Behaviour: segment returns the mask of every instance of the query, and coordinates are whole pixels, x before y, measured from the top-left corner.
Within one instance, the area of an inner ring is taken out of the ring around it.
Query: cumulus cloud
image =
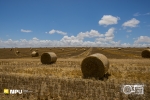
[[[150,37],[146,36],[141,36],[137,38],[134,42],[135,44],[142,43],[150,43]]]
[[[79,46],[94,46],[113,47],[124,46],[122,47],[131,46],[138,46],[136,47],[145,46],[150,46],[150,37],[146,36],[141,36],[135,39],[134,40],[134,44],[125,43],[121,44],[120,41],[115,41],[113,40],[115,31],[115,28],[111,27],[113,28],[108,29],[108,31],[103,34],[100,33],[96,30],[92,30],[84,32],[81,32],[79,33],[75,36],[66,36],[68,35],[63,36],[63,38],[59,40],[43,40],[36,38],[38,37],[33,37],[32,39],[28,40],[24,39],[16,40],[9,39],[4,41],[5,40],[0,40],[0,47],[46,47],[44,46],[53,47],[67,47],[72,46],[70,47]],[[93,38],[96,40],[94,41],[87,41],[83,40],[86,38]]]
[[[84,38],[88,38],[99,37],[103,37],[104,35],[95,30],[91,30],[91,31],[84,32],[80,32],[77,36],[77,38],[83,40]]]
[[[103,25],[108,26],[108,25],[117,24],[119,22],[117,21],[121,19],[119,17],[115,17],[111,15],[104,15],[101,19],[100,21],[99,19],[99,25]]]
[[[129,43],[124,43],[120,45],[123,47],[128,47],[133,46]]]
[[[9,47],[35,47],[52,46],[56,47],[57,46],[113,46],[111,45],[117,43],[113,41],[114,35],[114,30],[115,30],[114,28],[110,28],[105,34],[102,34],[97,31],[98,30],[93,30],[93,29],[89,31],[83,32],[78,33],[76,36],[70,36],[64,35],[62,39],[53,41],[49,40],[41,40],[36,37],[34,37],[30,40],[23,39],[17,40],[18,41],[12,40],[0,41],[0,46],[3,47],[3,46],[6,47],[6,46]],[[93,38],[96,40],[94,41],[85,41],[85,38]],[[54,30],[52,30],[51,33],[54,33]]]
[[[57,30],[51,29],[53,30],[49,31],[49,34],[52,34],[57,33],[63,35],[68,35],[66,34],[68,33]]]
[[[114,37],[114,32],[115,28],[111,28],[106,32],[105,36],[108,37]]]
[[[21,29],[21,32],[23,32],[27,33],[32,32],[31,30],[27,30]]]
[[[40,40],[38,38],[34,37],[33,40]]]
[[[127,27],[137,27],[137,26],[140,22],[140,21],[134,18],[132,18],[132,19],[123,23],[122,26]]]
[[[120,44],[119,40],[118,42],[113,41],[114,36],[114,32],[115,28],[110,28],[104,35],[104,37],[96,38],[95,41],[97,43],[100,45],[101,45],[105,46],[103,45],[108,46],[113,46],[120,45]]]

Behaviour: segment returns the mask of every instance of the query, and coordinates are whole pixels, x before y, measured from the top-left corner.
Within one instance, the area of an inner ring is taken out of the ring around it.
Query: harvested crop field
[[[32,48],[33,51],[37,51],[35,50],[38,49],[39,56],[35,57],[31,56],[32,51],[28,48],[12,48],[12,50],[9,48],[1,48],[0,51],[0,100],[148,100],[150,97],[150,58],[142,58],[141,52],[147,48],[123,48],[119,51],[118,48],[104,48],[102,51],[102,47],[66,47],[52,48]],[[104,55],[108,58],[109,62],[109,66],[108,73],[111,75],[102,79],[98,79],[92,78],[84,79],[82,74],[81,67],[82,60],[90,55],[96,53],[100,53]],[[123,91],[123,85],[143,85],[144,91],[143,89],[144,94],[135,94],[137,93],[125,94]],[[42,64],[40,58],[44,52],[54,52],[57,56],[57,61],[51,64]],[[4,89],[13,89],[28,90],[32,92],[28,92],[21,94],[9,94],[7,95],[3,93]],[[21,53],[16,53],[17,50]]]

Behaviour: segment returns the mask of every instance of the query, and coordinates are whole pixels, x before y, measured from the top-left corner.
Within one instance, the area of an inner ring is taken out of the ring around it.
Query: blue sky
[[[28,47],[32,46],[36,47],[47,46],[136,46],[140,47],[145,46],[150,46],[150,5],[149,7],[150,1],[148,0],[0,0],[0,47]]]

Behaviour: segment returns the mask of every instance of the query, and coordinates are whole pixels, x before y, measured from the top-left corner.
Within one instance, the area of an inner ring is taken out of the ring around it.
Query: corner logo
[[[18,94],[16,93],[22,94],[22,90],[10,89],[11,90],[7,89],[4,89],[4,94]]]
[[[4,94],[9,94],[9,89],[4,89]]]

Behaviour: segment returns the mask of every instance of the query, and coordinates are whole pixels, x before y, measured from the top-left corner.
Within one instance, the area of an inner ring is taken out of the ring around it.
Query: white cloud
[[[142,15],[138,12],[133,15],[134,16],[138,16]]]
[[[132,19],[128,21],[123,23],[122,26],[127,27],[137,27],[137,26],[140,22],[140,21],[134,18],[132,18]]]
[[[111,15],[104,15],[101,19],[100,21],[99,19],[99,25],[103,25],[108,26],[108,25],[117,24],[119,22],[117,21],[121,19],[119,17],[115,17]]]
[[[33,40],[40,40],[38,38],[34,37]]]
[[[89,31],[85,32],[80,32],[77,36],[77,38],[83,40],[84,38],[88,38],[99,37],[103,37],[104,35],[95,30],[91,30],[89,33]]]
[[[106,32],[105,36],[108,37],[114,37],[114,32],[115,28],[111,28]]]
[[[150,15],[150,12],[144,14],[140,14],[139,12],[136,13],[132,15],[135,16],[140,16],[143,15],[141,16],[146,15]]]
[[[23,39],[17,40],[7,39],[9,40],[0,40],[0,47],[46,47],[44,46],[53,47],[61,47],[72,46],[70,47],[79,46],[98,46],[109,47],[130,46],[138,46],[136,47],[145,46],[150,46],[150,37],[146,36],[141,36],[137,38],[134,39],[134,44],[124,43],[121,44],[120,41],[115,41],[113,40],[115,31],[115,28],[110,28],[105,34],[101,34],[97,31],[96,30],[92,30],[85,32],[81,32],[76,35],[78,36],[63,36],[63,38],[59,40],[41,40],[36,37],[34,37],[30,40]],[[84,41],[85,38],[93,38],[96,40],[94,41]]]
[[[132,46],[132,45],[128,43],[124,43],[120,45],[123,47],[128,47]]]
[[[93,30],[93,29],[89,31],[83,32],[78,33],[77,36],[69,36],[65,35],[62,39],[58,40],[52,40],[54,41],[48,40],[41,40],[35,37],[34,37],[30,40],[23,39],[17,40],[18,41],[12,40],[0,41],[0,46],[3,47],[7,47],[5,46],[10,47],[35,47],[52,46],[56,47],[59,46],[112,46],[116,44],[118,44],[118,42],[113,41],[114,35],[114,33],[113,35],[115,29],[114,28],[110,28],[105,34],[102,34],[97,31],[98,30]],[[84,41],[85,38],[93,38],[96,40],[94,41]],[[50,32],[52,33],[55,31],[53,30]]]
[[[150,15],[150,12],[147,13],[143,15]]]
[[[146,36],[141,36],[137,38],[134,42],[135,44],[144,43],[150,43],[150,37]]]
[[[132,30],[127,30],[127,32],[132,32]]]
[[[63,35],[68,35],[66,34],[68,33],[57,30],[51,29],[53,30],[49,31],[49,34],[52,34],[57,33]]]
[[[27,30],[21,29],[21,32],[23,32],[27,33],[32,32],[31,30]]]

